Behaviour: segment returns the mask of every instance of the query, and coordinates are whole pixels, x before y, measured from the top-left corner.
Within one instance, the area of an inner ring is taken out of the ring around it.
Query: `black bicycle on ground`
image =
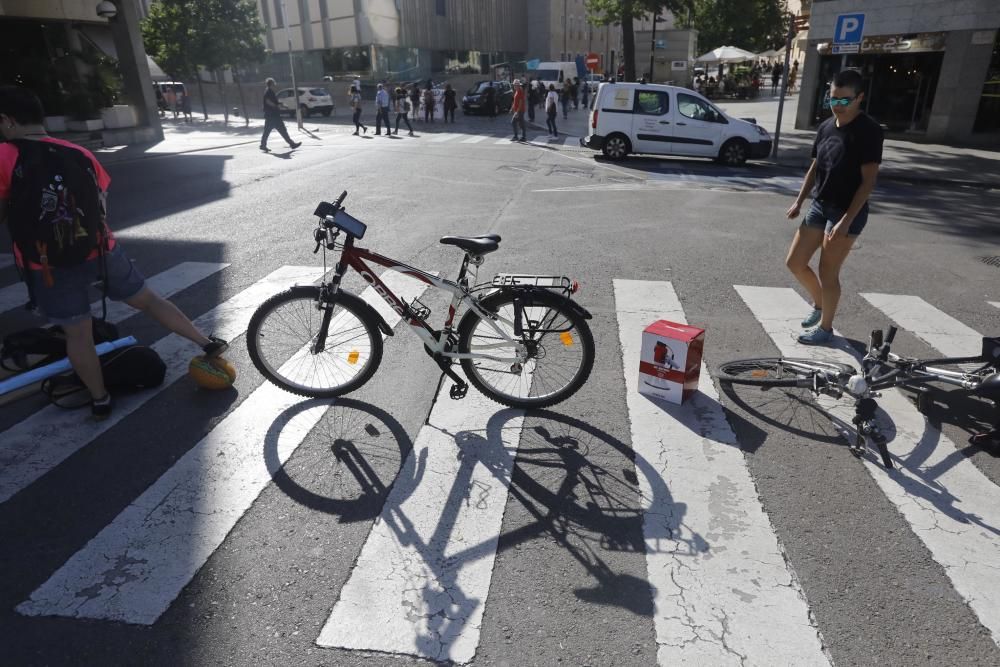
[[[984,337],[981,354],[975,356],[920,359],[897,356],[890,349],[897,330],[891,326],[885,334],[882,330],[873,330],[860,370],[848,364],[816,360],[778,357],[737,360],[722,364],[717,377],[720,383],[757,386],[764,390],[782,387],[806,388],[814,394],[854,399],[856,438],[850,450],[858,457],[866,451],[868,440],[874,443],[886,468],[893,468],[886,440],[876,421],[877,399],[882,390],[899,387],[916,390],[915,401],[919,411],[927,415],[933,403],[932,392],[935,383],[959,388],[960,392],[976,396],[992,403],[995,418],[992,430],[975,435],[971,440],[975,445],[1000,444],[1000,337]]]

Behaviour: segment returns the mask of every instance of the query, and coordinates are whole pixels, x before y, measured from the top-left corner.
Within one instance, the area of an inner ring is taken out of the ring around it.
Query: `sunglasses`
[[[829,103],[830,107],[833,108],[839,106],[845,107],[851,104],[858,97],[831,97]]]

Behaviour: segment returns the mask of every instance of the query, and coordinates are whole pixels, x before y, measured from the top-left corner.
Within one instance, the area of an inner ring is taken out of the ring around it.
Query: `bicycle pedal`
[[[449,394],[451,399],[456,400],[460,400],[466,397],[468,390],[468,385],[463,383],[461,384],[454,384],[450,389]]]

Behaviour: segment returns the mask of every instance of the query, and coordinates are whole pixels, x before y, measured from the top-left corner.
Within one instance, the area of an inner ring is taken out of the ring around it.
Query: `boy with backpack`
[[[26,281],[32,299],[52,323],[61,325],[65,332],[67,355],[73,368],[90,393],[92,417],[105,420],[112,412],[111,396],[106,389],[94,343],[88,288],[95,281],[103,278],[105,294],[145,313],[163,326],[199,345],[207,358],[217,357],[228,349],[227,341],[205,335],[174,305],[153,292],[119,246],[105,221],[105,203],[110,177],[90,151],[69,142],[49,137],[43,125],[44,113],[40,100],[31,90],[3,84],[0,88],[0,134],[7,143],[0,143],[0,224],[7,223],[12,237],[15,260]]]

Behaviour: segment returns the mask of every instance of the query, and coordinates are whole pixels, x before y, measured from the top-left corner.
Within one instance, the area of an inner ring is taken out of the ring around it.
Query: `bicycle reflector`
[[[353,350],[348,354],[347,359],[349,364],[353,365],[357,363],[360,355],[358,350]]]
[[[571,287],[571,294],[575,294],[579,289],[579,285],[578,281],[573,280]]]
[[[572,346],[574,342],[572,334],[567,331],[565,331],[560,334],[560,339],[564,346],[568,347]]]

